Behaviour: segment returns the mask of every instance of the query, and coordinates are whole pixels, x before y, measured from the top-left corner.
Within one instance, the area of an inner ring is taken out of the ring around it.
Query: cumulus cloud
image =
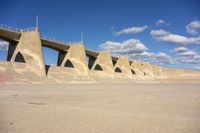
[[[150,62],[161,65],[167,64],[171,64],[172,62],[172,60],[170,56],[165,53],[161,52],[157,53],[158,54],[154,53],[145,51],[143,52],[138,54],[134,54],[130,55],[130,59],[134,59],[139,60]]]
[[[195,66],[194,68],[193,66],[193,69],[198,70],[200,71],[200,67],[199,66]]]
[[[1,41],[0,39],[0,51],[4,51],[8,50],[8,47],[9,43],[4,41]]]
[[[100,50],[109,51],[113,54],[117,55],[118,54],[125,54],[140,53],[146,50],[147,50],[147,49],[143,43],[139,40],[135,39],[128,39],[130,40],[126,40],[122,42],[107,41],[104,43],[100,45],[99,44],[99,48]]]
[[[183,47],[177,47],[179,48],[174,48],[171,52],[175,54],[176,58],[175,56],[174,60],[176,63],[177,64],[183,63],[186,64],[195,64],[200,63],[200,57],[199,53],[196,52],[196,51],[188,49],[189,48]]]
[[[174,49],[170,51],[176,53],[180,53],[187,52],[189,50],[185,47],[176,47],[178,48],[174,48]]]
[[[191,23],[186,26],[186,31],[191,34],[194,35],[200,34],[199,33],[200,27],[200,21],[192,21]]]
[[[115,56],[127,56],[129,59],[134,60],[139,60],[153,62],[157,64],[170,64],[171,60],[171,57],[165,53],[161,52],[157,53],[157,54],[150,52],[146,51],[149,49],[139,40],[135,39],[130,39],[122,42],[106,41],[106,42],[99,45],[99,49],[105,51],[109,51]]]
[[[166,24],[166,21],[165,21],[161,19],[159,20],[157,20],[155,24],[156,26],[160,26],[161,25]]]
[[[140,33],[144,31],[148,28],[148,25],[144,25],[146,26],[138,27],[131,27],[123,29],[117,32],[114,32],[114,35],[118,36],[122,34],[131,34]]]
[[[200,44],[200,36],[198,37],[187,37],[171,33],[162,29],[158,30],[152,30],[150,33],[153,38],[159,41],[167,42],[172,43],[183,45],[198,44]]]

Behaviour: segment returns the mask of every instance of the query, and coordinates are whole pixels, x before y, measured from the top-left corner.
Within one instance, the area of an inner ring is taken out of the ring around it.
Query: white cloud
[[[192,67],[196,70],[200,70],[200,67],[198,66]]]
[[[199,53],[196,52],[196,51],[188,49],[189,48],[181,47],[177,47],[179,48],[174,48],[171,52],[175,54],[175,56],[174,60],[176,63],[177,64],[183,63],[184,64],[196,64],[200,63],[200,57]]]
[[[156,26],[159,26],[163,24],[165,24],[167,23],[163,20],[161,19],[156,22]]]
[[[175,34],[173,34],[169,32],[162,29],[158,30],[153,30],[149,33],[153,36],[152,37],[159,41],[167,42],[172,43],[184,45],[196,44],[200,44],[200,36],[198,37],[188,37],[182,36]]]
[[[114,35],[118,36],[122,34],[131,34],[140,33],[147,29],[148,27],[148,25],[144,25],[146,26],[138,27],[131,27],[123,29],[117,32],[114,32]]]
[[[171,64],[172,60],[170,56],[165,53],[161,52],[157,53],[157,54],[150,52],[145,51],[143,52],[138,54],[134,54],[130,55],[130,59],[134,59],[141,60],[145,61],[150,62],[161,65],[167,64]]]
[[[194,35],[200,34],[199,33],[200,27],[200,21],[192,21],[191,23],[186,26],[186,31],[191,34]]]
[[[175,48],[170,52],[179,53],[187,52],[189,50],[185,47],[178,47],[176,48]]]
[[[160,52],[156,54],[151,52],[147,52],[148,48],[139,40],[135,39],[131,39],[120,42],[107,41],[99,46],[99,48],[100,50],[109,51],[115,56],[127,56],[132,60],[139,60],[153,62],[157,64],[170,64],[171,62],[171,57],[165,53]]]
[[[106,42],[100,45],[99,44],[99,49],[101,50],[110,51],[111,53],[116,55],[117,54],[125,54],[140,53],[146,50],[147,50],[147,49],[143,43],[136,39],[128,39],[130,40],[126,40],[122,42],[120,42],[106,41]]]
[[[2,41],[0,39],[0,51],[4,51],[8,50],[9,43],[8,42]]]

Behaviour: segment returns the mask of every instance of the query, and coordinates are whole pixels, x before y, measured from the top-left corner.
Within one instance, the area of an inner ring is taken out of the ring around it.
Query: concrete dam
[[[0,30],[0,39],[8,42],[9,44],[7,57],[7,61],[0,61],[0,83],[8,83],[12,82],[21,83],[27,82],[28,83],[39,83],[43,82],[54,83],[60,83],[83,82],[95,82],[97,81],[112,82],[170,82],[179,81],[200,82],[200,71],[187,70],[163,67],[154,65],[147,62],[142,62],[138,61],[130,60],[126,57],[117,57],[113,56],[107,51],[100,51],[98,52],[86,49],[82,41],[74,43],[68,43],[49,39],[44,37],[40,35],[39,27],[28,29],[18,29],[7,26],[1,25]],[[45,65],[43,51],[42,47],[47,47],[54,50],[58,52],[58,58],[56,66]]]

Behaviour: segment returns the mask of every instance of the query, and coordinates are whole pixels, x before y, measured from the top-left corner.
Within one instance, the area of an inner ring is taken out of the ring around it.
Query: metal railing
[[[51,37],[46,37],[48,36],[41,35],[41,37],[40,35],[41,39],[53,42],[63,44],[72,45],[76,44],[80,44],[83,42],[79,41],[73,42],[69,42],[61,40],[56,39]]]
[[[0,28],[6,30],[13,32],[21,33],[24,32],[29,32],[37,30],[36,29],[36,27],[27,28],[23,29],[21,29],[14,27],[2,24],[0,24]],[[51,37],[46,37],[48,36],[41,35],[40,38],[45,40],[54,42],[64,44],[70,45],[83,43],[81,41],[73,42],[69,42],[61,40],[56,39]]]
[[[32,28],[21,29],[20,32],[28,32],[35,31],[37,29],[34,27],[30,27]]]
[[[23,29],[21,29],[14,27],[2,24],[0,24],[0,28],[6,30],[14,32],[19,32],[17,33],[26,32],[35,31],[36,28],[34,27]]]
[[[48,36],[41,35],[41,37],[40,35],[41,39],[53,42],[64,44],[70,45],[69,42],[61,40],[56,39],[51,37],[46,37]]]
[[[9,25],[0,24],[0,28],[3,29],[15,32],[21,32],[21,29],[19,29],[15,27],[7,26]]]

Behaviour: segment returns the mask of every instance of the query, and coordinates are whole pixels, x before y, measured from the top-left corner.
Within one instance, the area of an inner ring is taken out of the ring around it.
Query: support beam
[[[7,61],[11,61],[11,59],[13,55],[15,50],[16,50],[17,44],[16,42],[12,41],[10,41],[9,44],[7,57]]]
[[[70,46],[67,52],[61,52],[59,53],[58,62],[58,66],[65,67],[69,67],[73,69],[75,69],[75,70],[78,74],[84,76],[82,75],[88,76],[88,68],[86,60],[86,56],[85,49],[83,45],[84,44],[77,44],[75,45],[70,45]],[[72,66],[74,67],[71,67]]]
[[[21,36],[18,44],[17,45],[16,49],[14,51],[13,56],[12,53],[13,48],[11,47],[9,51],[9,56],[8,58],[9,60],[11,56],[11,61],[14,62],[20,62],[28,64],[31,69],[39,75],[42,76],[46,76],[44,61],[43,55],[42,46],[40,38],[40,33],[37,31],[33,31],[29,32],[25,32],[21,33]]]
[[[127,57],[119,57],[114,67],[115,72],[117,73],[121,73],[122,76],[129,79],[132,78],[131,66],[130,65],[129,61]]]
[[[99,53],[91,68],[91,70],[101,71],[102,75],[108,77],[114,77],[115,75],[113,66],[112,59],[110,53],[111,52],[99,52]]]

